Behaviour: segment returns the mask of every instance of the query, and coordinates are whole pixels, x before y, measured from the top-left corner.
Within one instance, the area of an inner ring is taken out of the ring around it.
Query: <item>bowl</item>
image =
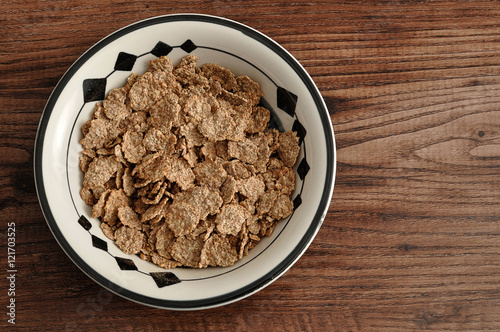
[[[336,165],[336,154],[334,136],[329,114],[321,95],[308,73],[289,52],[265,35],[245,25],[220,17],[192,14],[180,14],[154,17],[126,26],[101,40],[82,55],[65,73],[50,96],[40,120],[35,146],[34,170],[37,193],[44,216],[51,231],[63,250],[80,269],[101,286],[127,299],[149,306],[177,310],[204,309],[228,304],[251,295],[267,286],[287,271],[307,249],[320,228],[328,209],[333,191]],[[262,102],[271,110],[271,122],[284,130],[295,130],[299,138],[300,150],[297,162],[293,169],[296,173],[296,187],[291,196],[294,208],[291,215],[278,223],[271,236],[263,238],[247,255],[230,267],[188,268],[163,269],[134,255],[124,254],[100,229],[100,220],[92,218],[92,210],[80,197],[83,175],[79,167],[81,128],[91,117],[96,102],[101,101],[111,89],[123,86],[130,73],[143,74],[151,60],[167,55],[174,64],[188,54],[199,56],[199,65],[210,62],[226,67],[236,75],[246,75],[259,83],[264,94]]]

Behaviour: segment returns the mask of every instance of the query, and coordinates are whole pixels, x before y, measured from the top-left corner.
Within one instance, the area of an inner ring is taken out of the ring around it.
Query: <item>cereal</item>
[[[106,223],[102,222],[100,226],[105,236],[112,240],[115,240],[115,234],[114,236],[115,231],[113,228]]]
[[[286,132],[280,134],[279,138],[279,142],[278,153],[280,158],[286,166],[291,167],[295,164],[300,149],[298,144],[299,140],[295,132]]]
[[[117,215],[119,219],[122,223],[124,225],[133,228],[141,229],[142,225],[140,222],[140,219],[138,215],[131,207],[127,205],[128,206],[123,206],[119,208],[118,209]]]
[[[211,190],[205,186],[197,186],[193,188],[193,189],[179,193],[174,196],[174,202],[180,201],[184,201],[189,204],[195,207],[198,211],[201,219],[206,219],[210,215],[214,215],[218,212],[222,204],[222,199],[220,196],[218,191]]]
[[[84,177],[80,194],[85,203],[92,206],[92,218],[100,218],[102,232],[126,254],[134,254],[165,269],[183,266],[197,268],[233,265],[259,243],[262,237],[271,235],[278,221],[291,215],[294,206],[290,196],[295,188],[295,173],[292,169],[300,153],[299,140],[295,132],[282,132],[269,128],[270,111],[260,104],[262,93],[258,84],[246,76],[235,76],[230,70],[215,64],[204,64],[198,68],[198,56],[188,54],[175,67],[167,56],[149,62],[148,71],[142,75],[132,74],[124,87],[112,90],[101,103],[96,104],[92,118],[83,125],[81,143],[83,150],[79,160]]]
[[[166,223],[163,223],[161,226],[157,227],[158,231],[156,233],[156,237],[152,236],[149,239],[153,239],[153,243],[156,244],[156,251],[162,256],[170,259],[172,258],[171,254],[172,246],[175,240],[174,235]]]
[[[239,193],[252,202],[256,202],[264,193],[265,189],[265,184],[260,175],[255,175],[246,179],[238,180],[237,185],[237,192]]]
[[[111,191],[112,190],[107,190],[101,194],[99,198],[99,199],[95,205],[93,205],[92,216],[93,218],[97,218],[103,216],[104,214],[104,207]]]
[[[198,237],[194,239],[189,238],[182,236],[176,239],[172,247],[171,253],[172,257],[181,264],[185,266],[192,267],[199,267],[201,252],[205,243],[202,238]]]
[[[114,234],[116,241],[115,241],[117,245],[124,253],[129,254],[135,254],[139,253],[145,242],[145,236],[140,230],[126,226],[122,226],[116,230]]]
[[[168,259],[154,252],[153,252],[151,256],[151,261],[155,264],[163,268],[167,269],[171,269],[181,265],[182,264],[172,259]]]
[[[200,219],[197,209],[191,205],[185,203],[181,201],[182,202],[177,202],[171,205],[170,206],[165,217],[166,224],[167,224],[174,234],[175,237],[177,237],[191,233],[196,227]]]
[[[279,195],[269,211],[269,217],[270,217],[275,220],[279,220],[285,217],[290,215],[293,211],[293,204],[288,195],[284,194],[280,194],[282,195]]]
[[[250,164],[254,164],[258,159],[258,154],[259,150],[257,145],[249,139],[245,139],[241,141],[228,141],[228,151],[230,158],[234,158],[246,163]]]
[[[168,158],[166,166],[164,169],[165,176],[169,181],[177,183],[183,190],[191,189],[194,185],[195,176],[191,168],[186,160],[176,157],[173,158]]]
[[[236,192],[236,188],[237,182],[232,176],[228,176],[220,189],[221,195],[222,200],[223,198],[223,204],[226,204],[232,201]]]
[[[152,205],[150,206],[142,213],[141,222],[146,222],[156,217],[162,213],[165,206],[168,200],[168,197],[166,197],[156,205]]]
[[[150,128],[147,132],[144,137],[143,143],[145,148],[146,149],[152,152],[160,151],[164,151],[168,154],[173,153],[175,145],[177,139],[171,132],[164,134],[156,128]]]
[[[126,196],[122,189],[117,190],[112,190],[106,200],[104,208],[104,213],[102,216],[102,220],[112,226],[117,222],[118,216],[118,210],[120,207],[129,206],[130,204],[130,198]]]
[[[214,266],[222,266],[224,267],[233,265],[237,261],[238,257],[238,253],[236,251],[236,247],[232,246],[228,238],[226,237],[215,234],[213,234],[205,243],[201,252],[200,259],[199,267]]]
[[[216,229],[220,234],[224,235],[229,234],[235,236],[237,236],[242,226],[249,217],[249,211],[239,204],[235,203],[224,205],[220,212],[217,216],[215,221],[217,225]]]
[[[249,123],[247,127],[247,132],[251,134],[262,132],[265,130],[270,120],[270,112],[266,108],[257,106],[253,110]]]
[[[153,72],[147,72],[138,79],[133,85],[129,92],[130,105],[134,111],[148,111],[159,100],[164,96],[169,87],[166,84],[161,78],[166,75],[166,73],[161,71],[157,71]],[[164,76],[160,73],[165,73]]]
[[[102,147],[108,141],[111,134],[109,130],[109,125],[110,121],[105,119],[94,119],[89,121],[86,125],[86,130],[82,130],[85,136],[80,142],[84,149],[91,150]]]
[[[135,132],[128,130],[123,136],[123,142],[122,149],[124,157],[128,162],[133,163],[139,163],[146,152],[146,150],[143,144],[143,135],[139,132]]]
[[[196,183],[201,186],[205,185],[213,190],[218,190],[227,178],[227,173],[221,164],[213,161],[208,160],[200,163],[197,163],[193,169],[195,176]]]
[[[120,120],[125,118],[130,115],[131,111],[125,104],[126,97],[127,91],[123,88],[118,88],[120,89],[115,89],[110,92],[107,97],[103,102],[104,113],[106,117],[112,120]]]
[[[114,156],[98,156],[88,165],[88,169],[85,174],[83,182],[83,186],[91,189],[95,189],[104,186],[115,174],[118,171],[119,163]]]

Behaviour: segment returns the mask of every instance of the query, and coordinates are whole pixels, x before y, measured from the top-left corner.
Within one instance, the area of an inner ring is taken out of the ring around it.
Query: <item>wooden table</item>
[[[8,326],[9,285],[7,266],[8,223],[15,222],[16,276],[15,285],[16,327],[27,330],[190,331],[338,331],[465,330],[500,330],[500,41],[500,3],[496,1],[270,1],[128,1],[14,1],[0,2],[0,190],[2,273],[0,280],[1,328]],[[79,270],[62,251],[46,225],[37,200],[32,170],[35,133],[46,101],[61,76],[86,49],[116,29],[150,16],[184,12],[212,14],[236,20],[262,31],[285,47],[303,64],[317,84],[329,108],[337,142],[338,166],[332,205],[321,229],[307,252],[282,278],[249,298],[221,308],[190,312],[174,312],[149,308],[108,293]]]

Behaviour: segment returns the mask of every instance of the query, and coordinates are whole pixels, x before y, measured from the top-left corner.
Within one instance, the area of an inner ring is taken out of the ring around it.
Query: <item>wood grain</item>
[[[230,1],[94,1],[13,1],[0,3],[0,199],[2,264],[7,264],[7,222],[16,221],[16,328],[20,330],[203,331],[317,331],[500,330],[500,205],[500,29],[500,7],[497,1]],[[337,176],[332,203],[321,230],[304,256],[281,278],[262,291],[246,299],[224,307],[195,312],[171,312],[142,306],[108,293],[82,273],[62,251],[47,227],[38,204],[32,172],[34,140],[39,120],[48,97],[62,75],[84,51],[110,33],[133,22],[153,16],[181,12],[194,12],[223,16],[254,27],[280,43],[302,63],[317,84],[330,110],[338,151]],[[1,304],[6,309],[8,283],[3,272],[0,284]],[[0,328],[12,327],[3,312]]]

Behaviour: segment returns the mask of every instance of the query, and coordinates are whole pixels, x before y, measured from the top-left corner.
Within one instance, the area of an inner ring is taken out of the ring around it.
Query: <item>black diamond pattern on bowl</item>
[[[271,114],[269,124],[269,128],[271,129],[275,129],[279,131],[283,131],[281,124],[278,118],[271,112]]]
[[[190,53],[196,49],[198,47],[189,39],[188,38],[180,47],[181,49],[188,53]]]
[[[307,162],[305,158],[303,158],[297,168],[297,173],[302,181],[303,181],[310,169],[310,167]]]
[[[302,203],[302,200],[300,194],[296,196],[293,201],[294,209],[294,210],[298,208]]]
[[[131,71],[134,65],[137,58],[137,56],[135,55],[124,52],[120,52],[115,63],[114,69],[116,70],[123,71]]]
[[[78,222],[84,229],[88,231],[89,230],[92,228],[92,224],[89,222],[85,216],[81,215],[78,221]]]
[[[130,259],[118,257],[115,257],[116,260],[121,270],[131,270],[133,271],[138,270],[134,262]]]
[[[182,282],[181,281],[174,273],[168,272],[151,272],[150,274],[159,288],[172,285],[175,284]]]
[[[303,125],[297,120],[295,120],[292,127],[292,131],[296,131],[299,138],[299,145],[302,144],[302,143],[307,132]]]
[[[158,57],[165,56],[169,54],[173,49],[172,47],[165,43],[161,41],[159,41],[155,46],[151,52],[154,55]]]
[[[98,237],[94,235],[92,235],[92,245],[97,248],[102,250],[107,251],[108,249],[107,242]]]
[[[296,103],[297,105],[298,96],[289,91],[282,87],[278,86],[277,89],[277,106],[291,116],[295,115]]]
[[[92,101],[103,100],[105,97],[106,82],[106,78],[98,78],[96,79],[85,79],[83,82],[83,89],[84,103],[90,102]]]

